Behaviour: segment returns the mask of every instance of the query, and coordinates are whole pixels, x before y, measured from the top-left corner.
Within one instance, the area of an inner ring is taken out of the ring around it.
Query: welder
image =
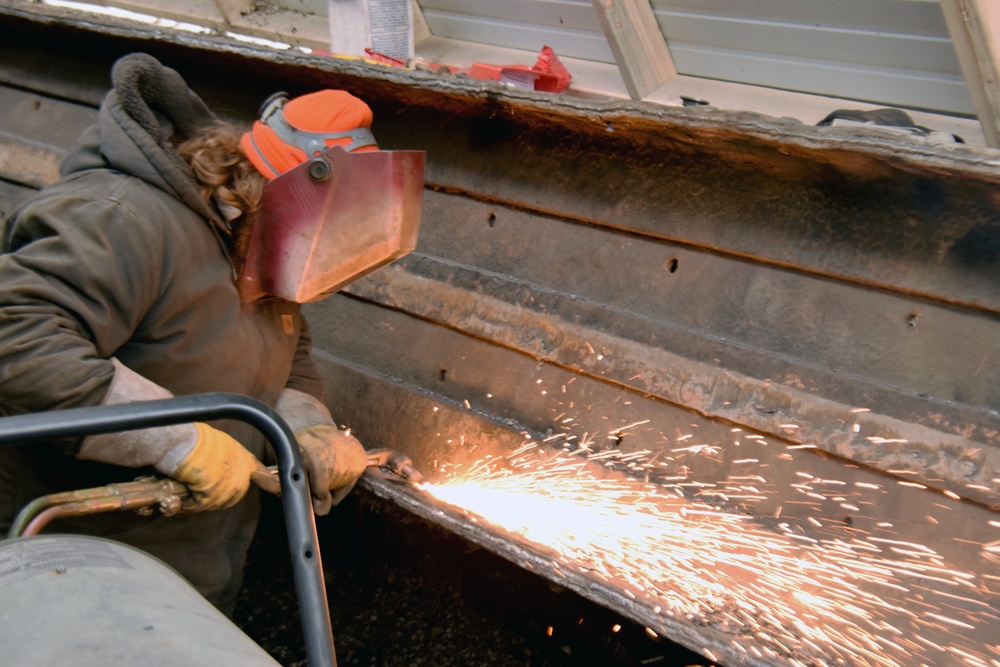
[[[251,127],[220,119],[177,73],[147,54],[135,53],[120,58],[111,70],[112,87],[100,107],[97,124],[85,131],[61,164],[61,178],[19,207],[4,224],[0,251],[0,415],[122,403],[208,392],[234,392],[260,399],[288,421],[300,444],[317,514],[325,514],[349,492],[368,464],[362,443],[336,425],[323,398],[322,381],[312,361],[310,331],[300,312],[300,303],[321,298],[329,287],[315,281],[292,300],[269,294],[245,280],[246,267],[256,265],[250,249],[253,227],[281,223],[281,212],[264,210],[268,189],[279,177],[298,178],[294,169],[323,150],[339,147],[347,156],[379,151],[370,131],[372,112],[364,102],[343,90],[322,90],[295,97],[274,96]],[[170,476],[190,489],[189,512],[169,518],[113,513],[63,522],[60,531],[96,534],[137,546],[169,563],[224,613],[232,614],[259,513],[259,497],[249,478],[269,460],[268,445],[258,431],[243,422],[225,421],[154,428],[40,445],[0,448],[0,526],[5,530],[20,507],[42,495],[130,480],[143,473]]]

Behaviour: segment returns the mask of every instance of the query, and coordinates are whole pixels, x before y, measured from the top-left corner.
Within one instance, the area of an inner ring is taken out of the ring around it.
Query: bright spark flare
[[[545,452],[531,442],[503,459],[483,460],[425,488],[440,500],[560,554],[556,564],[612,584],[665,618],[684,619],[731,633],[735,651],[781,656],[803,666],[837,664],[891,667],[938,663],[943,656],[947,664],[1000,664],[1000,646],[962,643],[961,631],[947,645],[936,644],[920,635],[927,628],[967,631],[986,619],[995,624],[998,612],[976,598],[976,575],[948,569],[939,555],[923,545],[885,539],[813,539],[782,523],[782,533],[766,529],[751,516],[729,512],[665,492],[662,487],[632,479],[601,477],[587,460],[568,452]],[[898,604],[900,597],[916,596],[921,602],[913,606]],[[993,556],[996,544],[988,544],[985,551]],[[591,455],[584,447],[576,455]]]

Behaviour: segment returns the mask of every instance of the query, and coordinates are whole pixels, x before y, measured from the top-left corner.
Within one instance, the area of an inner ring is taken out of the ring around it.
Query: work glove
[[[240,501],[247,493],[253,473],[258,470],[269,476],[267,469],[258,459],[231,436],[204,423],[194,423],[198,437],[191,450],[170,474],[172,478],[183,483],[190,490],[191,500],[184,505],[187,511],[207,511],[231,507]]]
[[[253,473],[258,470],[270,477],[263,463],[229,435],[204,423],[186,423],[145,429],[88,436],[83,440],[77,454],[78,458],[128,467],[150,467],[186,485],[192,494],[183,507],[189,511],[209,511],[233,506],[245,496]],[[107,405],[172,397],[170,392],[120,363],[117,359],[113,359],[114,375],[108,391],[101,404]]]
[[[340,503],[350,492],[368,466],[368,455],[361,443],[351,435],[331,424],[318,424],[298,431],[295,435],[303,455],[304,466],[308,476],[315,515],[322,516],[328,514],[332,507]]]
[[[318,515],[325,515],[346,497],[367,467],[367,453],[359,441],[348,433],[337,428],[326,405],[314,396],[298,390],[286,388],[281,393],[275,407],[276,411],[288,424],[295,434],[301,450],[312,493],[314,512]]]

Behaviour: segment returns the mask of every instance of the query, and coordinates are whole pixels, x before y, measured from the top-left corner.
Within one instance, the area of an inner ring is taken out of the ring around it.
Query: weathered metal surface
[[[531,356],[682,405],[701,414],[745,425],[790,441],[812,443],[832,453],[881,469],[912,472],[935,479],[936,485],[988,504],[1000,505],[993,479],[1000,475],[996,455],[1000,385],[993,319],[817,276],[805,275],[639,236],[618,234],[450,195],[428,193],[427,215],[437,222],[426,229],[418,253],[344,291],[482,337]],[[944,356],[935,351],[953,349],[958,335],[967,346]]]
[[[586,372],[649,396],[656,396],[714,418],[743,425],[793,443],[811,443],[829,452],[881,470],[916,474],[941,488],[990,505],[1000,505],[1000,499],[992,482],[1000,473],[997,450],[960,435],[950,435],[916,422],[949,419],[952,427],[985,430],[992,442],[994,415],[987,412],[960,411],[943,402],[924,406],[937,411],[910,421],[870,412],[872,402],[846,404],[819,397],[794,385],[756,379],[715,364],[692,361],[655,345],[619,337],[605,331],[564,323],[551,316],[465,291],[461,288],[416,277],[393,268],[346,291],[475,333],[552,363],[578,368],[577,363],[592,367]],[[868,383],[856,378],[859,398]],[[519,411],[523,406],[512,402],[511,409]],[[746,348],[746,356],[756,353]]]
[[[20,138],[12,138],[0,133],[0,173],[15,183],[37,189],[54,182],[58,177],[58,165],[62,155],[48,147],[30,143]]]
[[[564,119],[547,121],[538,111],[487,99],[476,111],[466,110],[459,125],[430,109],[420,116],[420,142],[437,151],[428,176],[433,185],[556,215],[851,281],[997,311],[1000,305],[995,288],[998,239],[996,157],[959,149],[946,158],[925,156],[913,146],[892,146],[892,152],[824,139],[816,129],[786,120],[765,125],[760,119],[722,118],[696,110],[686,119],[671,117],[664,111],[658,119],[620,109],[592,109]]]
[[[79,106],[49,97],[7,87],[0,99],[0,172],[5,180],[21,185],[37,189],[53,182],[58,178],[58,165],[67,150],[76,140],[82,130],[96,120],[96,111],[90,114]],[[11,72],[8,68],[0,66],[0,72]]]
[[[525,443],[525,434],[540,440],[552,429],[534,430],[547,425],[575,432],[604,422],[605,430],[622,425],[619,420],[639,416],[650,420],[639,429],[627,430],[620,447],[635,450],[664,439],[676,442],[678,432],[697,433],[697,442],[718,444],[718,455],[673,453],[687,469],[691,483],[687,496],[693,501],[734,486],[723,481],[734,471],[734,459],[756,457],[773,462],[763,489],[768,499],[743,508],[765,518],[780,515],[782,522],[795,524],[804,538],[831,538],[839,532],[843,539],[878,533],[877,523],[890,518],[912,543],[936,545],[941,559],[952,567],[978,568],[981,557],[977,543],[991,511],[908,487],[887,488],[885,476],[871,471],[845,468],[844,462],[801,449],[781,465],[766,450],[785,451],[780,440],[754,440],[732,433],[726,424],[692,416],[665,403],[654,409],[637,394],[580,378],[569,372],[457,332],[443,332],[429,323],[405,325],[409,315],[382,310],[367,344],[358,342],[351,348],[359,367],[348,367],[338,361],[329,366],[334,403],[360,406],[352,415],[358,434],[373,440],[400,441],[413,449],[415,462],[433,475],[440,464],[461,465],[485,456],[503,456]],[[370,489],[543,576],[616,610],[652,630],[696,650],[709,650],[722,665],[835,664],[831,653],[828,662],[788,662],[789,656],[756,656],[736,648],[747,637],[718,618],[677,619],[660,609],[656,597],[626,581],[596,577],[582,566],[493,525],[474,521],[459,509],[439,505],[411,486],[365,480]],[[404,372],[398,375],[383,348],[408,349],[404,337],[429,358],[449,363],[431,390],[426,379]],[[796,504],[793,495],[769,492],[801,484],[805,476],[833,486],[820,507]],[[513,393],[533,396],[540,415],[529,423],[513,422],[494,405]],[[885,594],[885,603],[899,606],[900,616],[887,618],[888,624],[906,624],[907,593],[897,590]],[[367,305],[338,297],[336,307],[339,316],[357,316]],[[991,641],[992,626],[982,625],[970,632],[972,644]],[[574,425],[566,427],[555,417],[576,402]],[[844,510],[842,494],[865,508],[857,514]],[[948,630],[923,635],[928,641],[948,641]],[[502,370],[506,385],[490,383],[487,376]],[[407,426],[406,434],[400,434],[399,423]],[[962,521],[949,520],[960,513]]]
[[[682,495],[773,522],[776,514],[805,531],[851,529],[864,536],[891,521],[901,539],[930,546],[956,567],[993,572],[981,546],[995,538],[1000,485],[1000,161],[995,151],[924,145],[874,131],[845,132],[749,114],[528,94],[492,84],[370,67],[291,51],[274,52],[210,35],[179,34],[15,1],[0,4],[0,82],[21,116],[0,121],[18,150],[47,145],[44,163],[69,147],[64,136],[43,130],[53,119],[90,120],[115,56],[144,49],[180,71],[213,106],[247,120],[274,89],[296,93],[327,85],[346,88],[368,100],[376,112],[375,133],[383,147],[427,150],[429,186],[417,252],[307,309],[334,413],[369,445],[404,450],[432,480],[444,463],[459,465],[561,434],[625,452],[650,451],[674,467],[642,471],[655,484],[668,472],[690,480]],[[410,509],[697,650],[709,647],[724,664],[788,664],[784,656],[751,657],[735,649],[724,627],[660,616],[653,601],[567,565],[542,548],[445,508],[420,493],[394,487],[378,490]],[[18,164],[4,168],[0,210],[7,210],[44,178]],[[733,492],[733,480],[751,459],[767,472],[753,500]],[[846,488],[801,502],[803,474]],[[984,644],[997,625],[987,623],[967,636]],[[681,439],[702,444],[711,456],[682,451]],[[938,626],[927,638],[947,643],[949,629]]]

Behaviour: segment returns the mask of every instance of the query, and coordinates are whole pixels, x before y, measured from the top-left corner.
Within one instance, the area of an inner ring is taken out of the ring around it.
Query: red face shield
[[[338,147],[333,147],[267,183],[251,234],[245,268],[241,277],[241,290],[252,298],[264,295],[271,295],[302,303],[320,299],[374,270],[412,251],[416,246],[423,201],[425,152],[421,151],[378,151],[349,153]]]

